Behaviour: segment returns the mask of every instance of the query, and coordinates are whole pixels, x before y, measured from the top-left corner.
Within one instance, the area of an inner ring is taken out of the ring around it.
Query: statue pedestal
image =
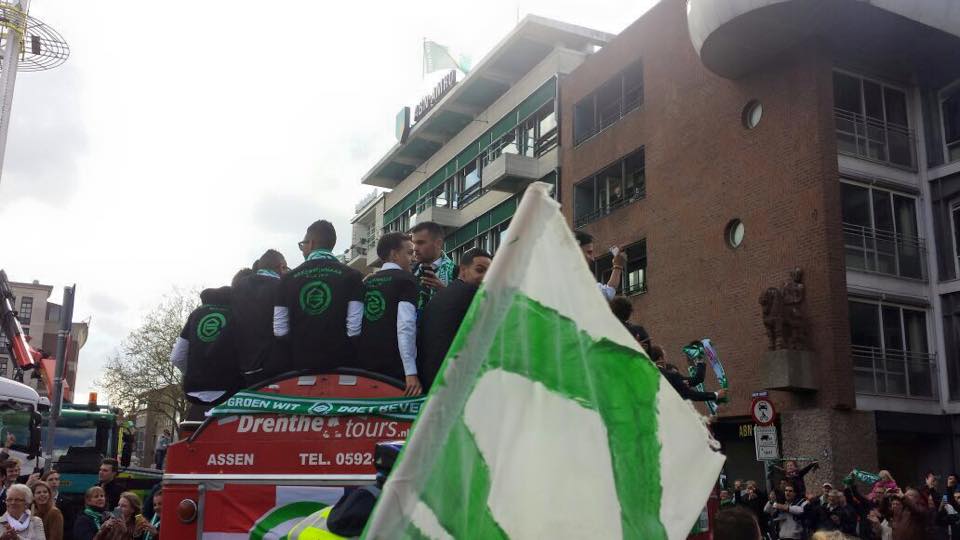
[[[790,350],[777,350],[764,353],[760,366],[760,378],[763,387],[773,390],[782,390],[798,392],[813,392],[819,389],[815,375],[815,355],[812,351]]]

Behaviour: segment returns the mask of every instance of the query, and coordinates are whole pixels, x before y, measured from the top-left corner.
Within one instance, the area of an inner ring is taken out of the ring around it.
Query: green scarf
[[[323,249],[319,249],[313,251],[307,255],[306,260],[309,261],[321,259],[328,260],[332,260],[336,261],[337,259],[332,253],[331,251]]]
[[[97,531],[101,530],[102,525],[103,517],[101,512],[98,512],[87,505],[84,509],[83,513],[89,517],[93,520],[96,526]]]

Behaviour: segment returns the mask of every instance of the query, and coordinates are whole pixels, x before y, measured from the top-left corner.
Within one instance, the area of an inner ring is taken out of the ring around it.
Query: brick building
[[[755,459],[748,411],[752,391],[769,389],[780,414],[782,454],[822,460],[816,478],[837,480],[853,468],[889,467],[905,483],[915,481],[921,469],[954,470],[960,463],[955,436],[960,403],[960,283],[957,279],[960,197],[960,87],[950,85],[960,78],[960,13],[945,0],[922,3],[833,1],[663,0],[560,82],[561,200],[570,224],[594,234],[599,252],[612,245],[624,246],[629,257],[622,290],[634,301],[635,317],[668,352],[668,360],[682,366],[681,345],[707,335],[718,345],[730,378],[732,402],[722,408],[715,430],[728,455],[728,475],[760,479],[763,470]],[[783,284],[794,267],[803,268],[811,354],[788,360],[807,363],[802,377],[775,382],[758,298],[766,288]],[[610,270],[610,256],[597,261],[598,278]],[[639,78],[643,85],[639,97],[628,92]]]

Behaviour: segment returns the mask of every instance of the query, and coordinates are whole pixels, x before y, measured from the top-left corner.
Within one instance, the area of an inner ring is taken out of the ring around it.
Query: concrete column
[[[876,427],[874,413],[864,411],[825,409],[805,409],[781,413],[781,443],[784,457],[805,457],[818,459],[821,467],[805,476],[807,488],[811,490],[828,480],[840,490],[840,480],[854,468],[875,472],[878,468]],[[800,462],[801,467],[808,463]]]

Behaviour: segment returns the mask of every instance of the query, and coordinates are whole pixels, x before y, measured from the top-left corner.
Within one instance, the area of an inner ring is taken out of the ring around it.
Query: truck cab
[[[12,458],[20,460],[22,472],[27,473],[43,467],[44,462],[40,454],[41,435],[40,428],[40,396],[34,389],[22,383],[5,378],[0,378],[0,442]]]

